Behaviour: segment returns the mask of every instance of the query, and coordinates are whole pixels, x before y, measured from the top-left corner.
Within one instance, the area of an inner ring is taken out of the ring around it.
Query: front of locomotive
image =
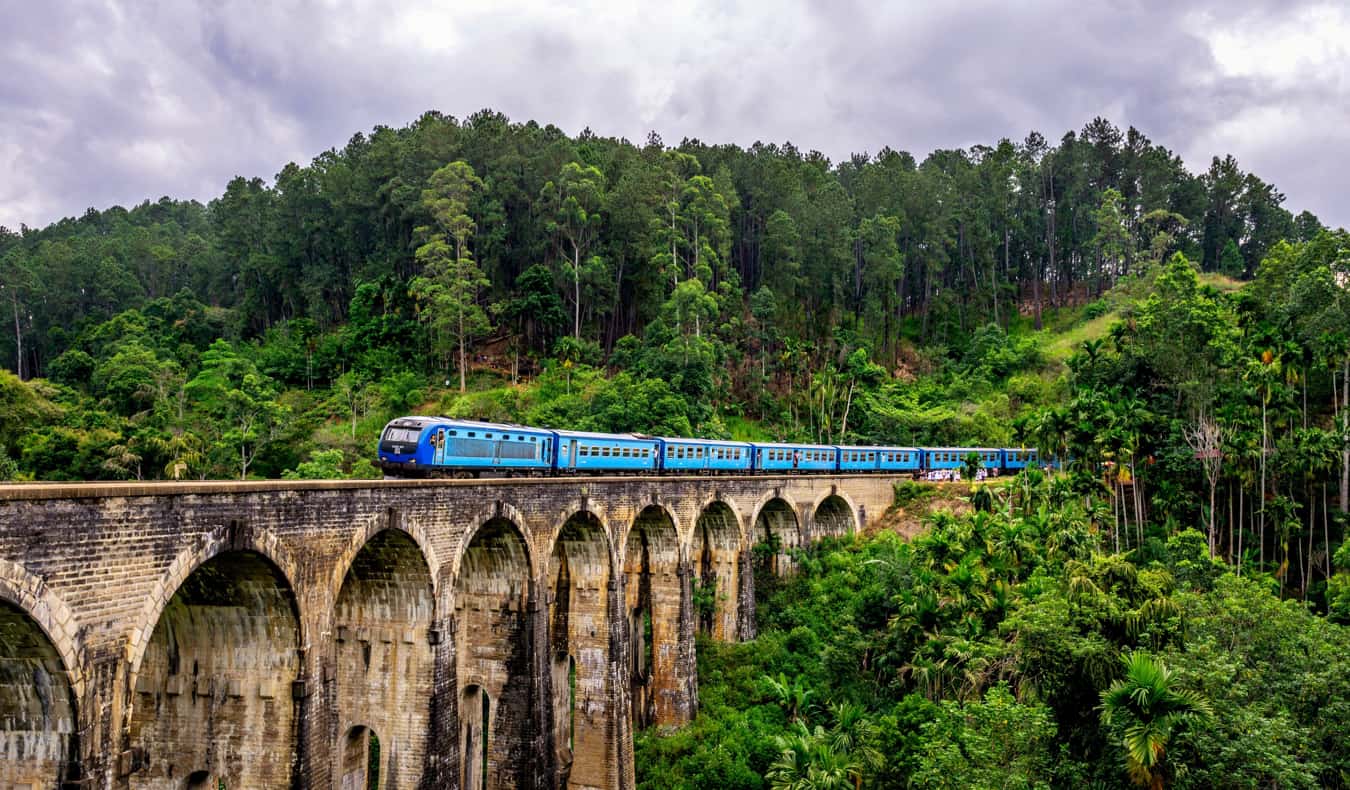
[[[394,419],[388,423],[382,433],[378,446],[378,465],[387,477],[419,477],[425,475],[431,462],[430,448],[425,436],[426,430],[434,421],[427,417],[409,416]]]

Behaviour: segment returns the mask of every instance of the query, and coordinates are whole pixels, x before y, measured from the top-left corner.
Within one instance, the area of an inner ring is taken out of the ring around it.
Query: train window
[[[453,436],[457,436],[457,431],[453,430],[451,430],[450,432],[449,430],[449,435],[453,437]]]
[[[467,433],[468,437],[472,438],[476,436],[476,432],[471,431]]]
[[[484,436],[485,439],[489,439],[493,438],[493,437],[492,433],[485,433]]]

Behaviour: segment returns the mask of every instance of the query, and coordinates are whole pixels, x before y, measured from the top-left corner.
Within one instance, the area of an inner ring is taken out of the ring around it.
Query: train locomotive
[[[387,477],[481,477],[667,473],[680,474],[885,473],[942,479],[954,477],[971,451],[980,454],[982,474],[999,475],[1041,465],[1037,450],[1029,448],[860,446],[746,442],[571,431],[436,417],[410,416],[393,419],[386,426],[378,442],[377,463]]]

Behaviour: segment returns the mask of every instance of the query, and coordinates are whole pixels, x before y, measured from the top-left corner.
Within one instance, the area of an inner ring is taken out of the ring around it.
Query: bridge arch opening
[[[812,519],[813,537],[846,537],[852,534],[856,527],[856,518],[852,507],[844,498],[836,494],[832,494],[824,499],[816,508]]]
[[[639,513],[628,533],[624,552],[625,598],[630,653],[631,719],[635,728],[644,728],[653,724],[680,724],[676,704],[680,693],[676,677],[681,604],[684,591],[679,571],[680,563],[679,537],[672,518],[664,508],[652,504]]]
[[[18,606],[0,598],[0,787],[61,787],[80,778],[77,711],[69,674],[57,648],[35,620]]]
[[[579,512],[567,519],[554,542],[548,567],[549,603],[549,657],[552,672],[554,739],[560,785],[598,787],[613,784],[606,778],[613,761],[609,748],[613,709],[609,686],[610,664],[610,628],[612,564],[609,541],[603,524],[591,513]]]
[[[791,558],[791,551],[801,546],[800,529],[795,509],[784,499],[776,497],[766,502],[760,509],[756,517],[754,528],[754,548],[757,570],[766,571],[780,577],[790,574],[796,565]],[[757,585],[757,591],[763,585]]]
[[[430,728],[430,701],[433,689],[434,655],[428,635],[434,615],[434,596],[430,569],[419,547],[406,532],[388,528],[374,535],[359,551],[348,568],[335,605],[333,622],[336,647],[337,716],[344,726],[359,724],[364,732],[381,732],[371,755],[384,763],[361,768],[363,777],[372,771],[387,785],[412,788],[420,781]],[[348,788],[347,756],[351,742],[340,746],[343,757],[342,788]],[[366,784],[356,783],[351,788],[365,788]]]
[[[461,724],[462,765],[460,786],[467,790],[485,790],[488,785],[488,756],[491,745],[490,740],[491,700],[483,688],[477,684],[467,686],[461,694],[458,707]]]
[[[530,767],[531,697],[531,630],[529,626],[528,601],[531,566],[526,542],[514,522],[500,517],[488,520],[474,534],[461,559],[455,586],[454,650],[456,663],[460,741],[466,747],[461,756],[462,787],[484,790],[523,786]]]
[[[221,787],[288,788],[291,784],[299,712],[293,698],[293,685],[299,674],[299,629],[294,592],[282,572],[261,554],[238,549],[217,554],[188,575],[165,606],[149,640],[137,678],[129,741],[147,754],[147,766],[128,777],[131,788],[175,787],[180,777],[205,775]]]
[[[383,760],[383,745],[375,731],[367,726],[359,725],[350,728],[345,735],[341,748],[341,757],[340,786],[341,790],[378,790],[382,785],[380,766]],[[403,786],[396,779],[388,783],[395,787]]]
[[[186,790],[216,790],[215,784],[212,780],[209,771],[199,770],[189,775],[185,783]]]
[[[720,641],[733,642],[739,638],[737,626],[741,555],[742,550],[738,517],[728,504],[715,499],[699,514],[692,537],[691,556],[695,571],[694,592],[694,607],[699,631]]]

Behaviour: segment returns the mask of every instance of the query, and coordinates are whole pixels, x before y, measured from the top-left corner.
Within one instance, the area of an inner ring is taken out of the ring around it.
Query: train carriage
[[[842,472],[859,471],[876,471],[880,469],[881,457],[880,448],[859,446],[834,446],[838,458],[837,469]]]
[[[1002,448],[1004,461],[1003,468],[1011,473],[1018,472],[1029,467],[1034,468],[1039,467],[1039,456],[1036,448]]]
[[[394,420],[386,426],[379,445],[379,460],[386,471],[398,471],[416,476],[460,472],[498,471],[503,473],[522,472],[547,472],[552,468],[553,438],[549,431],[505,424],[413,416]]]
[[[661,438],[662,447],[658,468],[668,471],[746,472],[750,470],[752,445],[744,442],[677,438]]]
[[[880,454],[878,465],[880,471],[895,471],[917,473],[922,469],[922,449],[914,447],[879,447],[875,448]]]
[[[818,471],[825,472],[838,471],[837,461],[838,451],[832,446],[800,444],[757,444],[753,445],[754,471]]]
[[[971,453],[978,453],[980,457],[980,466],[989,474],[998,474],[1003,464],[1003,453],[999,448],[976,447],[942,447],[940,448],[923,448],[923,469],[928,472],[958,470],[964,466],[965,458]]]
[[[557,470],[567,472],[596,471],[629,472],[653,471],[657,469],[660,440],[631,434],[611,434],[571,431],[551,431],[558,446],[557,459]]]

